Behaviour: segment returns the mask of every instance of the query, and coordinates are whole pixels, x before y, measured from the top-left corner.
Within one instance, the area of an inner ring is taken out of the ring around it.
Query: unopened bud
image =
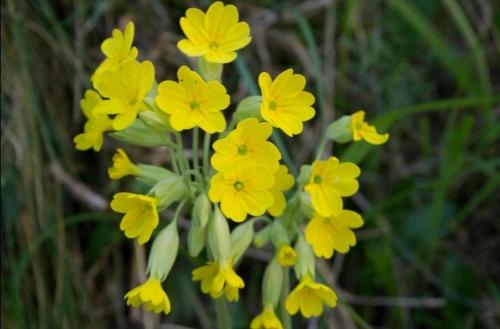
[[[260,230],[255,234],[254,235],[254,244],[257,248],[261,248],[265,246],[269,241],[270,237],[271,227],[270,225],[265,227]]]
[[[169,138],[166,133],[160,133],[152,130],[148,127],[140,120],[136,120],[133,125],[123,131],[119,131],[108,134],[114,138],[129,144],[134,145],[146,147],[167,146],[173,146],[175,145]]]
[[[353,138],[353,133],[351,127],[351,116],[343,116],[332,123],[327,127],[325,136],[329,139],[339,143],[345,143],[351,141]]]
[[[245,223],[238,226],[231,232],[231,258],[233,263],[236,263],[241,257],[251,244],[254,235],[253,222],[254,221],[250,220]]]
[[[275,257],[267,266],[264,275],[262,287],[263,304],[273,304],[273,306],[277,306],[279,301],[283,283],[284,269],[280,265]]]
[[[305,240],[301,234],[299,234],[299,237],[295,246],[295,250],[297,253],[297,261],[294,267],[295,273],[298,279],[308,274],[312,275],[314,278],[315,268],[315,264],[314,255],[312,250],[310,246]]]
[[[151,190],[155,196],[159,198],[159,207],[163,209],[169,206],[174,202],[183,199],[186,195],[186,187],[183,178],[175,174],[173,177],[166,178],[159,181]]]
[[[233,115],[236,120],[240,121],[249,118],[254,118],[261,119],[260,109],[262,100],[262,96],[249,96],[240,101],[234,114]]]
[[[157,277],[160,281],[164,281],[170,271],[177,256],[179,243],[179,238],[176,225],[176,221],[174,220],[157,235],[153,243],[149,257],[147,269],[148,275]]]
[[[207,234],[209,247],[213,255],[216,260],[228,260],[230,257],[230,246],[231,240],[229,227],[226,219],[216,206],[215,209],[207,227],[208,229]]]

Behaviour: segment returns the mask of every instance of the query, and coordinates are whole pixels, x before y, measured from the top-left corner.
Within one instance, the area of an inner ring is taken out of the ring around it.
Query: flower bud
[[[200,74],[204,79],[206,81],[214,80],[219,81],[221,80],[221,77],[223,69],[223,64],[219,63],[215,63],[207,62],[203,56],[201,56],[198,60],[198,70]]]
[[[353,138],[353,133],[351,127],[351,116],[343,116],[332,123],[327,127],[325,137],[336,142],[341,143],[345,143],[351,141]]]
[[[260,230],[255,234],[254,235],[254,244],[257,248],[261,248],[265,246],[268,242],[270,238],[271,227],[270,225],[265,227]]]
[[[138,178],[146,183],[155,184],[161,180],[170,179],[178,177],[175,173],[165,168],[153,165],[142,164],[138,164],[137,166],[139,170],[138,174]]]
[[[308,244],[300,233],[297,242],[295,246],[295,250],[297,253],[297,261],[294,267],[295,273],[298,279],[308,274],[312,275],[314,278],[315,268],[315,261],[313,252],[309,244]]]
[[[210,218],[212,209],[210,201],[205,193],[201,193],[194,202],[192,213],[193,223],[196,223],[200,228],[205,228]]]
[[[170,124],[169,117],[168,115],[160,111],[144,111],[139,113],[139,117],[144,124],[153,130],[160,133],[170,132],[174,131]]]
[[[206,239],[206,227],[199,227],[195,221],[191,221],[191,226],[188,232],[187,240],[188,248],[188,252],[191,257],[196,257],[200,254],[203,249],[205,245]]]
[[[119,131],[109,134],[111,137],[129,144],[134,145],[146,147],[167,146],[174,146],[174,143],[168,138],[167,134],[157,132],[152,130],[148,127],[140,120],[136,120],[133,125],[122,131]]]
[[[158,234],[153,243],[148,260],[147,271],[151,277],[157,277],[160,281],[164,281],[170,271],[177,256],[179,243],[179,238],[177,230],[176,221],[174,220]]]
[[[263,279],[262,290],[263,304],[273,304],[273,306],[277,306],[279,301],[283,283],[284,270],[279,264],[275,257],[267,266],[264,275]]]
[[[220,211],[218,207],[215,207],[215,209],[207,227],[208,229],[207,233],[208,241],[209,248],[213,255],[215,260],[228,260],[230,255],[230,246],[231,240],[229,227],[226,219]]]
[[[166,178],[159,181],[151,190],[159,200],[159,207],[163,209],[171,205],[173,202],[178,201],[184,198],[186,194],[186,187],[183,178],[175,174],[173,177]]]
[[[300,203],[300,207],[302,212],[307,219],[312,218],[314,215],[314,209],[312,205],[310,194],[306,192],[303,191],[299,193]]]
[[[231,258],[233,263],[236,263],[241,257],[250,245],[254,234],[253,221],[251,220],[245,223],[238,226],[231,232]]]
[[[240,121],[249,118],[254,118],[261,119],[260,109],[262,100],[262,96],[249,96],[240,101],[234,114],[233,115],[236,120]]]
[[[275,220],[271,225],[271,230],[270,235],[272,238],[272,242],[275,247],[275,248],[279,248],[281,245],[289,243],[288,234],[286,230],[282,224],[280,220]]]

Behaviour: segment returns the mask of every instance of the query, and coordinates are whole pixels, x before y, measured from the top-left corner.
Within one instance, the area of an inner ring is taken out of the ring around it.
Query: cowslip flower
[[[127,305],[131,306],[136,307],[143,305],[146,310],[151,311],[157,314],[163,312],[166,314],[170,313],[171,308],[171,304],[167,294],[164,291],[161,286],[160,280],[156,278],[149,278],[145,283],[133,289],[126,294],[124,298],[127,300]]]
[[[112,167],[108,168],[108,175],[110,179],[116,180],[128,175],[134,176],[139,174],[139,168],[135,164],[131,162],[124,150],[120,148],[118,148],[112,159],[113,163]]]
[[[96,151],[99,151],[102,147],[104,139],[103,134],[107,131],[112,130],[112,120],[106,115],[94,115],[94,109],[102,100],[99,94],[93,90],[87,90],[84,95],[84,97],[80,102],[80,107],[86,118],[88,119],[84,127],[84,132],[74,137],[75,148],[82,151],[92,148]]]
[[[186,11],[186,16],[181,18],[180,22],[181,28],[187,38],[178,42],[177,47],[185,54],[192,57],[204,56],[205,60],[212,63],[228,63],[234,61],[237,56],[236,51],[244,47],[251,42],[250,29],[247,23],[243,22],[239,22],[239,14],[237,8],[233,5],[224,5],[221,1],[216,1],[208,9],[206,13],[196,8],[191,8]]]
[[[339,214],[343,208],[343,202],[342,197],[351,196],[356,193],[359,187],[359,183],[356,179],[360,174],[360,169],[356,164],[348,162],[340,163],[338,159],[333,156],[328,159],[315,161],[312,165],[311,175],[308,183],[304,189],[310,194],[313,207],[316,212],[325,217]]]
[[[214,80],[206,82],[203,79],[197,72],[191,70],[186,66],[182,66],[177,70],[178,82],[168,80],[160,83],[158,87],[158,94],[155,100],[160,109],[170,115],[170,123],[175,130],[180,131],[193,128],[198,126],[208,133],[221,132],[226,128],[226,121],[221,111],[227,108],[230,102],[230,98],[225,88],[221,83]]]
[[[336,304],[337,297],[334,291],[326,285],[315,282],[309,274],[302,277],[300,282],[288,296],[285,302],[285,307],[288,313],[292,315],[296,314],[300,310],[303,316],[307,318],[314,316],[319,316],[323,311],[324,305],[333,308]]]
[[[357,111],[351,115],[351,127],[353,135],[353,140],[356,141],[364,140],[369,143],[376,145],[384,144],[389,138],[389,133],[379,134],[374,126],[370,125],[364,121],[365,115],[365,111]]]
[[[98,104],[94,110],[94,114],[111,114],[116,115],[113,119],[112,125],[115,130],[123,130],[133,124],[140,110],[145,109],[144,99],[153,86],[154,80],[154,69],[153,64],[149,61],[145,61],[141,63],[134,61],[130,61],[120,66],[116,71],[107,70],[95,76],[93,83],[96,90],[103,96],[109,98],[102,101]]]
[[[272,135],[272,129],[271,125],[265,122],[259,122],[254,118],[249,118],[239,122],[236,128],[225,137],[218,140],[212,145],[215,152],[211,158],[211,164],[217,170],[224,170],[229,167],[234,166],[237,161],[243,161],[248,164],[259,164],[268,168],[271,172],[275,172],[278,168],[279,162],[281,155],[277,147],[272,143],[266,140]]]
[[[282,324],[279,319],[275,314],[273,305],[270,303],[265,305],[264,310],[251,321],[250,328],[253,329],[281,329],[283,328]]]
[[[316,257],[331,258],[336,250],[341,253],[347,253],[350,247],[354,246],[356,243],[356,239],[355,235],[351,229],[361,227],[363,224],[363,220],[361,216],[355,212],[350,210],[342,210],[342,212],[337,216],[324,217],[317,214],[309,221],[305,230],[305,236],[307,241],[313,248]]]
[[[221,202],[221,209],[225,216],[236,222],[241,222],[245,220],[248,214],[255,216],[261,216],[273,203],[273,198],[269,190],[274,184],[274,178],[267,168],[259,165],[246,165],[242,163],[223,172],[219,172],[214,175],[211,180],[209,192],[209,197],[212,202],[216,203]]]
[[[280,165],[278,169],[274,174],[275,182],[270,191],[273,197],[273,205],[266,210],[273,216],[277,217],[281,216],[286,206],[286,200],[283,192],[287,191],[293,186],[294,182],[294,177],[288,173],[288,168],[284,165]]]
[[[158,225],[159,219],[157,208],[159,202],[158,198],[138,194],[123,192],[115,194],[111,203],[111,209],[116,212],[125,214],[120,223],[120,228],[125,234],[126,238],[138,238],[139,245],[148,242],[153,232]]]
[[[296,263],[297,258],[297,254],[293,247],[287,244],[282,244],[278,250],[277,256],[279,264],[283,267],[287,267],[292,266]]]
[[[306,81],[303,75],[298,74],[294,74],[292,69],[288,69],[279,74],[273,81],[267,72],[262,72],[259,76],[258,81],[262,96],[261,111],[261,116],[273,126],[279,128],[286,134],[291,137],[301,133],[303,129],[303,122],[309,120],[314,117],[315,111],[313,106],[315,99],[311,93],[304,91]]]
[[[212,298],[217,298],[224,294],[225,294],[227,301],[237,301],[239,298],[239,289],[243,289],[245,285],[243,280],[236,273],[229,262],[210,262],[208,264],[195,269],[192,273],[192,281],[201,281],[201,289],[203,293],[210,294]]]
[[[132,42],[133,44],[135,30],[134,23],[130,21],[127,23],[123,32],[118,29],[113,29],[111,37],[106,39],[101,45],[101,50],[106,57],[102,63],[100,64],[91,78],[92,81],[95,76],[107,70],[116,70],[120,65],[129,61],[134,61],[138,55],[138,51],[136,47],[132,47]]]

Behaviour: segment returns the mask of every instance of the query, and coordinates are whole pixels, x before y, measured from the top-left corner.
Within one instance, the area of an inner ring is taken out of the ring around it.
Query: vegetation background
[[[390,132],[391,140],[381,148],[360,144],[335,147],[332,152],[343,160],[356,160],[363,169],[360,191],[349,206],[362,212],[367,224],[358,232],[358,243],[345,258],[338,253],[331,262],[319,263],[322,279],[334,286],[341,298],[338,307],[309,322],[295,317],[295,328],[499,328],[500,318],[500,98],[500,15],[498,0],[310,0],[304,1],[262,0],[234,2],[252,29],[253,42],[240,53],[239,60],[225,68],[224,81],[233,97],[233,104],[246,95],[256,92],[255,79],[261,70],[275,74],[288,67],[306,75],[323,116],[308,124],[304,134],[285,143],[298,166],[309,161],[323,124],[363,107],[382,130]],[[171,315],[160,319],[126,307],[122,296],[144,277],[145,250],[125,239],[118,228],[119,217],[107,210],[109,199],[115,191],[135,188],[132,181],[110,182],[105,173],[118,143],[108,138],[101,153],[74,151],[72,139],[84,126],[78,103],[89,83],[88,77],[102,58],[99,46],[115,26],[123,27],[127,20],[136,22],[136,42],[141,58],[154,61],[157,80],[175,77],[176,68],[188,61],[174,46],[181,36],[178,20],[189,6],[206,8],[210,1],[154,0],[75,1],[61,0],[1,1],[1,328],[215,328],[214,309],[210,301],[191,280],[190,271],[202,259],[191,260],[183,249],[165,286],[174,306]],[[230,307],[234,328],[244,328],[260,310],[260,282],[267,253],[251,250],[238,269],[248,284],[239,302]],[[126,149],[140,162],[162,164],[166,156],[165,150],[148,150],[130,147]]]

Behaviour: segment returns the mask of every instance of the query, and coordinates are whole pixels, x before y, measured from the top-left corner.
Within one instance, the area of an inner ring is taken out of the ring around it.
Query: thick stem
[[[291,317],[290,316],[285,307],[285,302],[290,292],[290,270],[288,269],[284,269],[283,282],[282,293],[280,305],[280,311],[284,329],[292,329]]]
[[[231,329],[231,326],[229,313],[226,301],[224,297],[220,297],[216,299],[214,299],[215,304],[218,323],[218,328],[223,329]]]

